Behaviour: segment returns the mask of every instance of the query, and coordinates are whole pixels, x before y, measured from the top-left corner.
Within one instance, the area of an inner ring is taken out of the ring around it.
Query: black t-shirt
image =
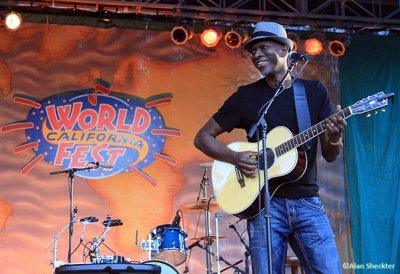
[[[229,132],[236,128],[240,128],[248,132],[257,120],[259,111],[264,105],[268,101],[273,97],[274,90],[266,84],[265,77],[256,82],[241,87],[225,101],[221,108],[213,116],[216,122],[227,132]],[[316,183],[316,167],[317,137],[315,137],[308,153],[308,163],[306,172],[299,180],[281,186],[277,191],[275,196],[293,199],[305,198],[318,196],[318,187]],[[278,126],[283,126],[287,128],[295,135],[299,133],[292,86],[276,97],[269,109],[265,119],[268,126],[268,132]],[[317,81],[300,80],[304,83],[310,114],[311,126],[321,121],[332,114],[332,108],[328,92],[321,82]],[[279,185],[285,182],[278,178],[269,183],[271,193]],[[256,136],[250,142],[257,141]]]

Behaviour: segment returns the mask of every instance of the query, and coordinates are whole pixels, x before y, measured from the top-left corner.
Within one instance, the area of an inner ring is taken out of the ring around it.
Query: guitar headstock
[[[371,112],[371,111],[386,107],[390,99],[393,103],[394,93],[385,94],[384,92],[379,92],[375,94],[367,97],[357,102],[350,107],[352,112],[352,114],[361,114]]]

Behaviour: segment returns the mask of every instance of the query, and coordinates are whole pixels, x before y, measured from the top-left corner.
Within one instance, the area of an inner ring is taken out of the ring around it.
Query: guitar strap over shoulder
[[[302,80],[296,79],[293,83],[294,96],[295,106],[298,124],[299,131],[300,133],[311,127],[310,115],[307,98],[304,83]],[[310,140],[307,144],[308,147],[311,147],[312,143],[311,144],[312,140]]]

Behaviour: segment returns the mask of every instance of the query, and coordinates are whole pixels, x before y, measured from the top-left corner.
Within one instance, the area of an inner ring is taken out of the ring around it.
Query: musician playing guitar
[[[256,25],[252,38],[245,44],[245,48],[250,54],[253,63],[263,76],[263,78],[251,84],[241,87],[225,101],[221,107],[199,131],[195,138],[195,146],[210,157],[234,167],[234,173],[238,177],[244,176],[244,180],[237,179],[233,185],[239,189],[243,189],[248,186],[258,187],[256,178],[258,174],[257,150],[237,149],[228,146],[215,138],[224,132],[229,132],[236,128],[244,129],[247,133],[256,120],[265,103],[273,97],[277,85],[284,77],[288,69],[288,53],[293,49],[293,44],[287,37],[286,31],[281,25],[270,22],[261,22]],[[316,168],[317,138],[308,143],[309,147],[304,154],[306,163],[298,178],[284,174],[269,180],[269,191],[274,194],[271,199],[271,220],[273,273],[284,273],[287,249],[289,243],[307,273],[341,273],[340,261],[331,227],[318,195]],[[308,104],[310,121],[312,125],[322,122],[324,132],[318,137],[324,159],[330,162],[336,159],[342,147],[342,134],[347,123],[341,116],[334,115],[327,89],[318,81],[301,80],[304,86]],[[265,118],[268,126],[267,145],[284,135],[279,132],[283,129],[297,135],[299,130],[295,107],[294,90],[291,83],[291,79],[288,75],[283,82],[285,89],[273,102]],[[234,211],[235,215],[248,218],[247,223],[251,253],[253,274],[268,274],[265,225],[266,221],[263,214],[243,213]],[[268,175],[273,172],[273,168],[280,170],[289,162],[285,160],[268,170]],[[223,199],[228,199],[234,192],[229,190],[216,195]],[[240,199],[228,202],[228,206],[240,203]],[[225,180],[222,173],[212,180]],[[300,154],[296,163],[302,163]],[[248,141],[257,142],[256,136]],[[337,111],[342,110],[337,105]]]

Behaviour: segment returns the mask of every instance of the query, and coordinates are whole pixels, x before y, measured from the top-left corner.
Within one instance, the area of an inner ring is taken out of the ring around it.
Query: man
[[[218,111],[200,130],[195,137],[195,146],[210,157],[234,165],[246,177],[257,177],[257,167],[256,152],[248,151],[237,152],[232,150],[215,138],[224,132],[229,132],[235,128],[240,128],[248,131],[257,120],[260,110],[273,96],[279,83],[283,83],[285,90],[275,98],[265,117],[269,131],[278,126],[287,127],[295,136],[299,131],[295,107],[294,93],[290,75],[283,79],[288,69],[288,54],[294,46],[282,26],[276,23],[268,22],[259,22],[256,26],[252,37],[244,47],[250,53],[252,62],[264,77],[254,83],[241,87],[229,97]],[[313,142],[307,152],[308,158],[308,166],[303,176],[295,182],[286,183],[280,179],[269,181],[269,192],[276,191],[271,199],[271,225],[273,273],[284,273],[288,242],[301,262],[307,273],[341,273],[340,261],[331,227],[318,196],[318,187],[316,183],[316,160],[317,142]],[[329,162],[334,161],[340,152],[342,136],[346,123],[342,117],[334,117],[329,96],[325,87],[318,81],[310,81],[302,80],[306,93],[308,103],[311,126],[323,120],[326,130],[319,137],[323,157]],[[268,273],[268,267],[266,237],[266,220],[262,213],[248,220],[248,228],[253,270],[253,274],[263,274]],[[256,141],[255,137],[248,141]],[[339,105],[336,111],[340,111]]]

